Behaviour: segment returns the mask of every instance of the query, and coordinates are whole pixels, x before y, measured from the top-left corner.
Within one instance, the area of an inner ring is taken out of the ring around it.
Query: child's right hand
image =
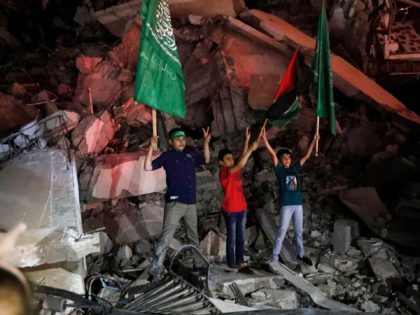
[[[150,146],[155,148],[156,146],[157,148],[158,139],[159,141],[159,136],[152,136],[150,140]]]
[[[253,142],[250,147],[251,151],[255,151],[258,147],[259,145],[259,141],[257,140]]]
[[[250,130],[249,132],[249,127],[247,127],[245,131],[245,139],[248,143],[249,142],[251,135]]]

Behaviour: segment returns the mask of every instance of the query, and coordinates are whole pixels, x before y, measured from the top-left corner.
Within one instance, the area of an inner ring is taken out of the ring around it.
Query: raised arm
[[[147,171],[151,171],[153,170],[152,163],[152,158],[153,150],[157,145],[158,140],[158,136],[153,136],[155,137],[151,137],[149,149],[144,162],[144,170]]]
[[[305,162],[306,162],[311,155],[315,145],[316,141],[318,141],[320,137],[319,138],[319,134],[315,134],[313,139],[310,144],[307,153],[300,159],[300,163],[302,167]]]
[[[211,138],[210,127],[209,127],[206,129],[202,128],[204,140],[204,154],[205,162],[207,165],[210,161],[210,150],[209,143]]]
[[[266,132],[265,128],[264,128],[261,134],[261,137],[266,148],[270,154],[272,158],[274,166],[277,166],[278,164],[278,159],[276,154],[274,150],[269,143],[267,138],[266,137]]]
[[[254,142],[253,142],[250,147],[248,147],[246,152],[240,158],[237,165],[230,169],[230,172],[233,173],[244,168],[247,162],[253,151],[255,151],[258,147],[258,140]]]
[[[245,140],[242,152],[241,157],[245,155],[248,149],[248,148],[250,137],[251,133],[250,135],[249,127],[247,127],[245,131]]]

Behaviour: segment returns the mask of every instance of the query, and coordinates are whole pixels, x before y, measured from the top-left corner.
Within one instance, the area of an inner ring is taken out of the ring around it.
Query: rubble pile
[[[246,273],[226,267],[226,228],[221,213],[222,191],[219,183],[217,153],[221,148],[230,148],[236,157],[241,155],[244,129],[251,126],[252,140],[257,138],[281,76],[285,70],[294,47],[273,29],[266,31],[259,14],[246,12],[242,1],[221,0],[216,7],[199,0],[188,9],[184,3],[173,4],[175,33],[186,82],[187,116],[181,120],[161,112],[158,118],[159,151],[167,149],[166,133],[173,127],[182,126],[187,132],[187,143],[202,151],[201,128],[212,126],[211,163],[197,169],[197,207],[201,253],[183,253],[184,229],[179,229],[171,243],[166,263],[169,277],[159,284],[151,284],[148,273],[156,244],[162,228],[164,209],[165,174],[163,170],[144,172],[143,163],[152,132],[150,108],[132,99],[142,20],[137,16],[138,0],[95,12],[87,3],[78,10],[78,29],[85,34],[94,34],[99,22],[119,39],[66,46],[58,43],[54,50],[44,47],[20,57],[27,70],[21,71],[20,66],[8,65],[0,96],[0,185],[6,194],[0,196],[4,209],[37,208],[37,219],[17,260],[21,267],[45,266],[45,270],[34,271],[33,281],[45,284],[43,273],[56,277],[56,269],[64,270],[66,290],[97,298],[98,303],[136,310],[145,300],[153,311],[167,310],[173,305],[178,310],[201,310],[203,314],[243,310],[308,308],[395,314],[416,314],[420,307],[420,237],[417,231],[420,220],[420,170],[417,116],[412,112],[403,114],[391,104],[368,105],[378,101],[373,97],[365,102],[353,99],[355,86],[349,84],[336,107],[338,136],[330,137],[322,121],[318,156],[308,160],[301,177],[304,200],[304,237],[306,251],[315,265],[309,267],[296,260],[293,226],[289,229],[282,253],[285,263],[268,263],[279,220],[278,187],[269,154],[261,146],[253,155],[242,174],[248,205],[245,246],[249,267]],[[284,129],[270,128],[266,134],[274,148],[289,147],[295,161],[306,152],[315,130],[315,114],[312,104],[301,103],[299,116]],[[358,26],[351,35],[365,41],[366,34],[360,34],[373,7],[369,1],[342,1],[333,8],[335,23],[346,25],[351,22],[336,21],[341,13]],[[155,304],[156,293],[169,287],[168,301]],[[30,177],[25,186],[29,201],[16,195],[26,176]],[[46,264],[67,264],[51,270]],[[26,217],[16,210],[17,220]],[[378,111],[379,105],[392,112]],[[70,280],[77,274],[77,286]],[[206,267],[197,264],[198,256]],[[69,220],[68,212],[77,211]],[[87,256],[86,271],[82,261]]]

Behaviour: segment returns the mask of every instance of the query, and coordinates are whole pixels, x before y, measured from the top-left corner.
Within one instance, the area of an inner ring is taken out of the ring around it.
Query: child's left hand
[[[209,142],[211,138],[210,127],[207,127],[207,129],[202,128],[204,129],[202,129],[203,133],[204,140],[206,143],[210,143]]]

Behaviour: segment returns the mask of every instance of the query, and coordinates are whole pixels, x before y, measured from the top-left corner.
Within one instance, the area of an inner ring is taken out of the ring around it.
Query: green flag
[[[181,118],[185,117],[185,91],[184,78],[177,50],[175,39],[172,28],[168,0],[143,0],[142,11],[141,9],[142,28],[137,69],[137,73],[134,92],[134,97],[137,102],[144,103],[149,106]]]
[[[314,59],[312,67],[314,75],[315,91],[315,95],[317,100],[316,107],[316,115],[323,118],[328,118],[330,131],[332,135],[336,135],[336,127],[334,107],[332,74],[330,56],[329,39],[327,19],[323,0],[323,2],[318,24],[316,46]]]

